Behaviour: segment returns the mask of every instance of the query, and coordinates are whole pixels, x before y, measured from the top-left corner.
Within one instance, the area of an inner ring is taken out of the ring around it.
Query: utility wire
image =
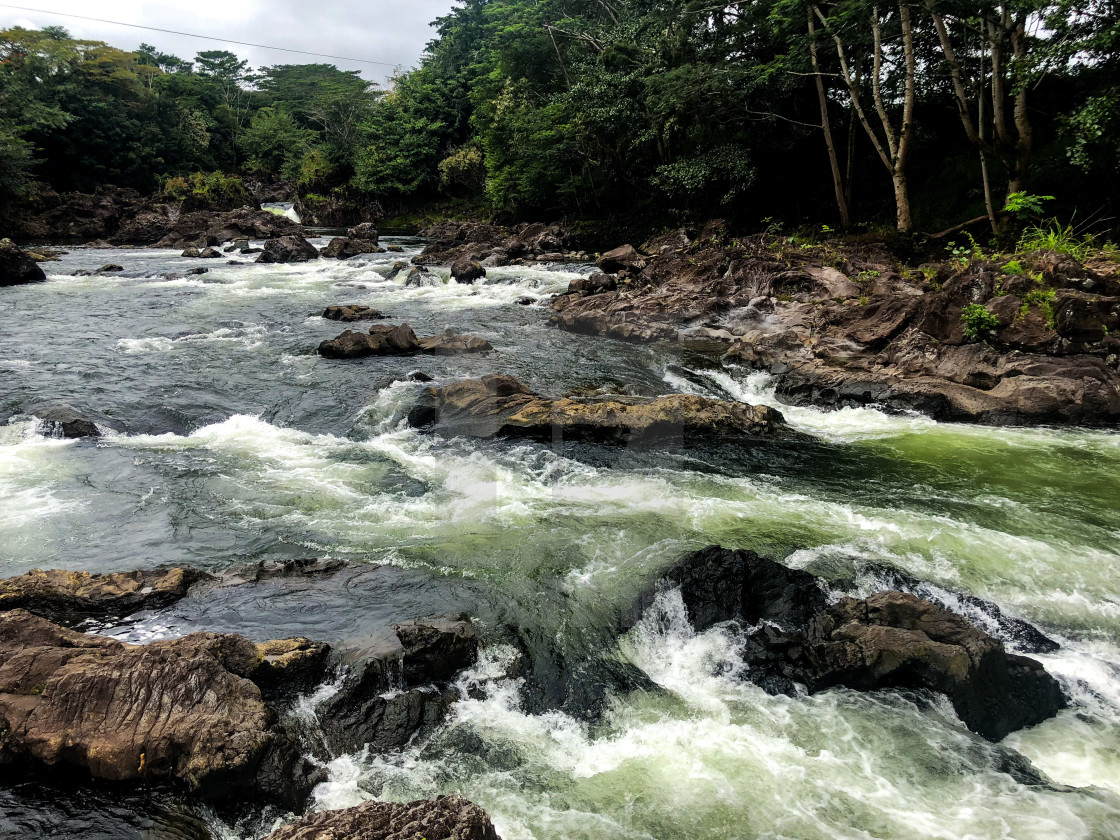
[[[5,4],[0,4],[0,8],[4,8],[76,19],[157,32],[258,48],[338,60],[394,67],[399,65],[386,62],[323,54],[295,49],[272,46],[246,42],[206,35],[201,35],[179,31],[83,16]]]

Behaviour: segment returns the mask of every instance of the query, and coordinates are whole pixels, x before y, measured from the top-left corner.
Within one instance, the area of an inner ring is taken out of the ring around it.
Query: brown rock
[[[631,245],[624,245],[602,254],[596,264],[604,273],[611,274],[623,270],[634,272],[639,271],[645,267],[647,260]]]
[[[411,355],[421,350],[420,345],[414,333],[407,323],[399,326],[373,326],[368,334],[347,330],[339,336],[320,343],[318,353],[326,358],[356,358],[374,355]]]
[[[422,352],[437,355],[453,355],[467,353],[488,352],[493,350],[492,345],[486,340],[473,336],[457,333],[448,328],[444,333],[437,336],[423,338],[419,339],[419,345]]]
[[[344,260],[361,254],[378,253],[382,251],[375,240],[365,240],[350,238],[334,237],[320,253],[322,257]]]
[[[408,417],[414,427],[429,427],[447,436],[496,437],[520,437],[551,441],[557,438],[616,442],[679,435],[690,436],[758,438],[797,435],[786,426],[781,413],[769,408],[678,394],[654,398],[621,397],[552,399],[533,393],[511,376],[486,376],[479,380],[462,381],[439,388],[428,388]]]
[[[347,322],[362,320],[379,320],[387,317],[379,311],[365,305],[357,304],[350,305],[332,305],[327,307],[322,317],[326,319]]]
[[[29,761],[49,766],[60,764],[86,769],[96,778],[108,780],[178,781],[206,797],[216,799],[244,796],[277,797],[289,807],[300,807],[313,781],[292,741],[274,725],[275,716],[248,675],[259,666],[263,656],[254,644],[240,636],[205,633],[138,646],[69,631],[22,610],[0,613],[0,762]]]
[[[500,840],[489,818],[482,809],[462,797],[453,795],[405,803],[367,802],[351,808],[311,814],[267,836],[264,840]]]
[[[13,243],[9,238],[0,239],[0,287],[46,281],[46,275],[40,266],[25,252]]]
[[[256,261],[258,263],[286,263],[311,261],[319,258],[319,252],[314,246],[301,236],[295,235],[286,235],[275,239],[271,239],[266,242],[263,251]]]
[[[476,261],[466,257],[462,257],[454,262],[451,267],[451,276],[456,282],[464,284],[473,284],[476,280],[486,276],[486,270]]]
[[[190,568],[173,568],[101,574],[61,570],[33,570],[21,576],[0,580],[0,610],[25,609],[52,620],[68,624],[90,617],[122,617],[137,611],[162,608],[184,597],[193,584],[209,576]]]

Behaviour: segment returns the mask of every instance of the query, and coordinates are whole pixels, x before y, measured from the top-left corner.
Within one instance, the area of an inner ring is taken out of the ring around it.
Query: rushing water
[[[237,631],[258,639],[296,633],[338,643],[408,617],[460,610],[473,614],[490,642],[444,727],[430,742],[391,756],[337,755],[316,795],[316,808],[459,791],[487,808],[505,840],[835,838],[1111,838],[1120,831],[1120,435],[1097,431],[966,427],[860,408],[829,412],[780,406],[790,422],[818,441],[760,447],[669,445],[652,449],[445,440],[415,432],[402,420],[421,386],[403,378],[418,367],[439,381],[510,372],[541,392],[697,393],[778,405],[764,376],[722,367],[682,346],[647,348],[548,329],[547,306],[517,304],[525,295],[543,302],[589,266],[492,269],[481,285],[411,288],[383,279],[394,261],[415,254],[420,243],[399,239],[406,252],[291,266],[226,265],[154,250],[71,250],[41,285],[3,289],[0,300],[0,434],[0,570],[6,576],[39,566],[108,571],[183,562],[216,572],[234,572],[262,559],[335,556],[352,564],[335,578],[226,587],[107,630],[136,641],[204,629]],[[871,592],[883,564],[931,582],[945,603],[968,591],[1040,626],[1064,645],[1042,659],[1075,702],[1057,718],[993,746],[964,729],[946,703],[921,697],[833,690],[813,697],[772,697],[741,679],[734,626],[694,633],[672,592],[621,640],[608,630],[639,589],[682,554],[707,543],[750,548]],[[593,718],[529,704],[502,666],[515,653],[493,632],[503,625],[519,626],[570,663],[601,652],[639,667],[650,683],[614,693],[604,714]],[[497,348],[490,356],[323,361],[314,348],[342,328],[318,316],[327,303],[370,303],[423,335],[449,327],[486,338]],[[106,434],[97,441],[44,438],[37,416],[63,404],[98,422]],[[126,267],[119,275],[71,277],[107,261]],[[211,269],[203,276],[167,278],[201,264]],[[224,838],[253,834],[214,823]]]

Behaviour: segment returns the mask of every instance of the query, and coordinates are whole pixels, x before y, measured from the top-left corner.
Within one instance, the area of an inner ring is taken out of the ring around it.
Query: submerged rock
[[[998,741],[1011,732],[1045,721],[1066,705],[1058,682],[1035,660],[1006,652],[1002,642],[970,624],[966,618],[912,594],[890,590],[861,599],[846,597],[830,607],[820,581],[811,574],[787,567],[749,551],[735,551],[712,546],[687,556],[663,577],[660,586],[678,586],[695,628],[701,630],[721,621],[740,620],[759,627],[748,639],[743,655],[749,667],[746,675],[770,691],[789,691],[796,682],[815,692],[841,685],[864,691],[888,688],[925,689],[946,695],[967,727],[990,740]],[[653,601],[652,589],[637,603],[635,615]]]
[[[138,611],[165,607],[186,596],[192,584],[208,578],[206,574],[188,567],[99,574],[79,571],[36,569],[19,576],[0,580],[0,610],[24,609],[57,622],[69,625],[89,617],[122,617]]]
[[[327,307],[322,316],[326,319],[347,322],[362,320],[379,320],[388,317],[377,310],[365,305],[353,304],[351,305],[332,305]]]
[[[429,428],[447,436],[494,437],[519,437],[550,441],[556,439],[619,442],[679,435],[738,438],[800,437],[786,425],[783,416],[772,408],[679,394],[658,397],[550,398],[535,393],[511,376],[492,375],[476,380],[468,380],[426,390],[410,413],[409,420],[414,427]]]
[[[484,339],[464,334],[457,333],[451,329],[447,329],[440,335],[418,339],[421,352],[437,355],[454,355],[466,353],[488,352],[494,349],[492,345]]]
[[[301,236],[295,235],[286,235],[278,238],[268,240],[264,246],[263,251],[257,259],[256,263],[296,263],[319,259],[319,252],[313,245]]]
[[[94,778],[116,781],[180,782],[206,799],[261,798],[301,808],[319,774],[303,757],[293,738],[276,724],[276,715],[251,677],[266,665],[271,650],[237,635],[204,633],[138,646],[70,631],[23,610],[13,610],[0,615],[0,763],[24,762],[85,768]]]
[[[0,286],[18,285],[45,281],[46,275],[36,261],[9,239],[0,239]]]
[[[264,840],[500,840],[487,814],[478,806],[459,796],[453,795],[405,803],[369,802],[350,808],[311,814],[268,835]]]

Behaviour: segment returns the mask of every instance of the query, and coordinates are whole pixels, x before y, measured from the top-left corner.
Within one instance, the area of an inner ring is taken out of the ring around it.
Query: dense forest
[[[395,213],[439,202],[483,215],[574,218],[647,217],[666,221],[723,216],[748,224],[887,224],[930,231],[975,217],[1001,228],[1009,195],[1098,234],[1113,230],[1120,182],[1120,12],[1114,0],[987,2],[936,0],[880,4],[780,0],[722,3],[663,0],[466,0],[441,19],[418,67],[396,75],[385,90],[325,63],[252,68],[228,51],[204,51],[189,61],[146,45],[134,53],[71,37],[63,28],[0,31],[0,199],[10,206],[41,182],[56,190],[91,190],[105,184],[177,192],[203,182],[201,172],[289,181],[307,202],[363,197]]]

